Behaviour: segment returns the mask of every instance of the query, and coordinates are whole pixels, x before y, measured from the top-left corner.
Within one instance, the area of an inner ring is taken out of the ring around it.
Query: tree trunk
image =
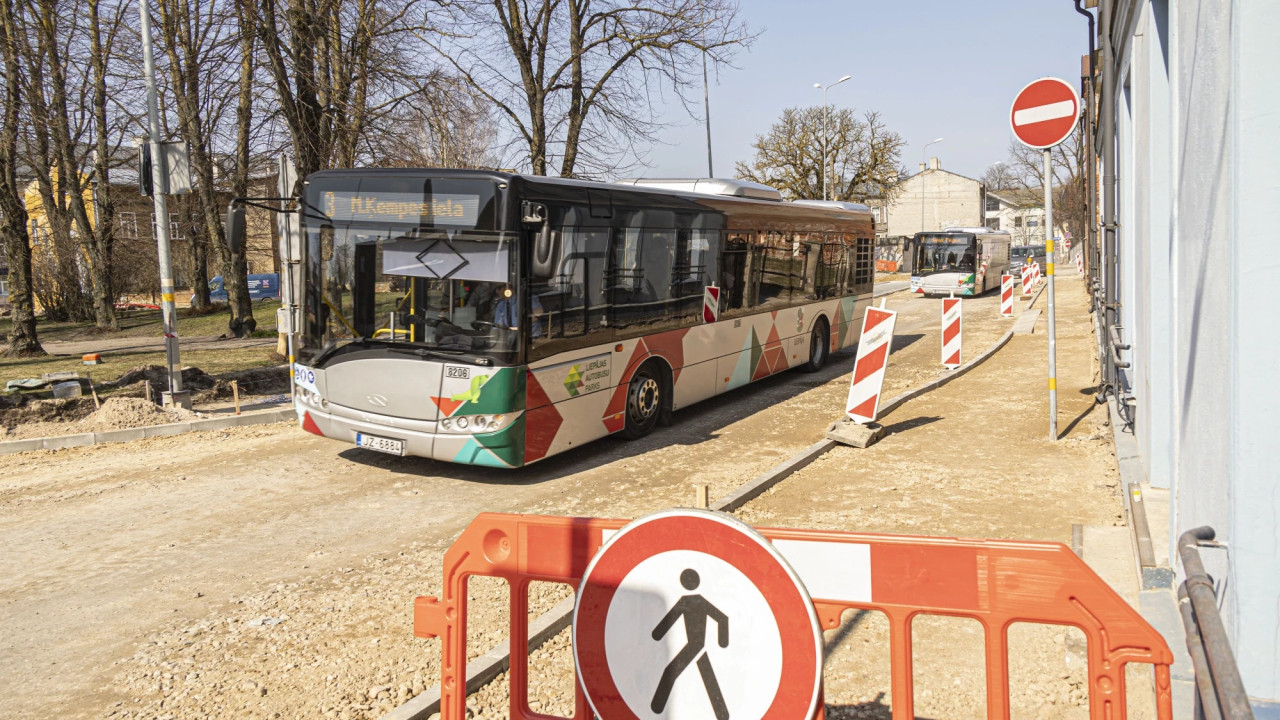
[[[114,308],[115,292],[112,276],[115,223],[114,218],[114,205],[110,187],[108,134],[106,74],[107,52],[103,47],[99,12],[99,0],[88,0],[92,53],[90,60],[93,74],[93,122],[95,139],[93,200],[94,204],[93,233],[88,249],[91,260],[94,287],[102,289],[95,293],[95,313],[99,329],[119,330]]]
[[[236,8],[239,21],[241,58],[237,110],[236,168],[232,180],[232,194],[236,197],[248,196],[248,184],[252,114],[255,37],[244,4],[247,0],[238,0]],[[246,242],[235,252],[226,251],[224,258],[223,271],[224,278],[233,278],[244,288],[238,295],[243,298],[243,308],[239,299],[231,299],[232,315],[228,329],[234,337],[248,337],[257,327],[247,289]]]
[[[10,356],[34,356],[46,354],[38,339],[32,288],[32,261],[30,241],[27,228],[27,215],[16,178],[19,108],[22,100],[19,83],[19,66],[16,48],[16,31],[12,0],[0,0],[0,45],[3,49],[4,79],[5,77],[3,113],[0,117],[0,235],[8,265],[9,304],[12,316],[12,326],[7,338],[8,345],[3,354]]]

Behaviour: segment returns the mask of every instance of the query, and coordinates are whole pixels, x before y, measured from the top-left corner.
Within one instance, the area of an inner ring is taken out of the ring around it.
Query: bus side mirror
[[[229,252],[233,255],[244,252],[246,228],[245,206],[233,200],[228,206],[226,218],[226,241]]]

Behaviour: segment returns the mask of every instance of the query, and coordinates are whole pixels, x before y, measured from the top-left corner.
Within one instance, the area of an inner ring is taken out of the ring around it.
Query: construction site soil
[[[817,374],[785,373],[676,413],[674,425],[632,443],[608,438],[520,470],[502,471],[380,455],[305,433],[288,423],[0,457],[0,664],[6,683],[0,697],[10,718],[122,718],[375,718],[439,682],[439,643],[412,637],[413,598],[440,592],[442,553],[471,518],[482,511],[631,518],[691,501],[697,484],[718,498],[816,441],[842,408],[853,357],[846,352]],[[1064,439],[1051,443],[1045,433],[1043,335],[1019,336],[984,366],[884,418],[890,434],[870,450],[837,449],[742,509],[738,517],[760,525],[1067,541],[1072,523],[1113,524],[1122,521],[1116,470],[1103,413],[1092,411],[1089,320],[1078,283],[1060,283],[1059,359]],[[985,716],[980,637],[971,626],[931,618],[917,629],[917,715],[960,719]],[[838,717],[889,717],[885,625],[874,612],[847,616],[845,626],[828,634],[827,695],[829,714]],[[1017,689],[1015,706],[1025,716],[1074,718],[1086,715],[1070,631],[1034,627],[1025,652],[1011,658]],[[888,397],[939,374],[939,303],[899,293],[888,301],[900,314],[885,389]],[[573,696],[571,652],[566,632],[532,655],[534,710],[567,713]],[[474,658],[504,639],[509,628],[503,583],[475,578],[470,585],[469,654]],[[965,357],[995,342],[1013,322],[997,318],[995,297],[965,301]],[[505,676],[468,698],[472,716],[498,719],[506,715]],[[530,613],[547,610],[570,593],[564,586],[534,584]]]

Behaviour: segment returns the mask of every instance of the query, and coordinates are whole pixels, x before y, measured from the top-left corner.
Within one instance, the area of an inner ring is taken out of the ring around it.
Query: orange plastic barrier
[[[1010,717],[1007,630],[1015,622],[1076,626],[1086,635],[1090,717],[1100,720],[1123,720],[1126,716],[1125,667],[1129,662],[1154,665],[1157,715],[1160,720],[1172,720],[1170,669],[1173,657],[1163,638],[1066,546],[1056,543],[963,539],[784,529],[757,528],[770,541],[786,540],[870,546],[870,601],[824,598],[809,588],[822,627],[837,628],[846,609],[876,610],[885,613],[890,625],[893,719],[914,719],[911,621],[919,613],[973,618],[984,625],[988,718],[1004,720]],[[502,577],[511,587],[510,671],[510,718],[524,720],[558,717],[533,712],[528,706],[527,653],[517,650],[528,646],[528,583],[535,581],[561,582],[577,587],[589,561],[603,543],[602,533],[624,527],[624,520],[516,515],[485,513],[475,518],[445,554],[443,598],[417,597],[413,629],[416,636],[442,639],[440,720],[465,720],[467,581],[471,575]],[[574,720],[588,720],[592,713],[582,690],[577,687]]]

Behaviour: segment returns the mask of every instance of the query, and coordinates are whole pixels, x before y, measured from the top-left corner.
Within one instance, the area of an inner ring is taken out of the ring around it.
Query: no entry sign
[[[1012,130],[1020,142],[1032,148],[1042,149],[1054,146],[1066,139],[1075,127],[1080,109],[1080,99],[1074,87],[1065,81],[1057,78],[1041,78],[1025,86],[1017,95],[1010,110],[1010,122]]]
[[[811,599],[795,572],[767,540],[747,525],[722,514],[693,510],[668,510],[636,520],[613,535],[590,562],[578,593],[573,622],[573,645],[580,681],[596,717],[624,720],[810,720],[820,695],[822,648],[820,630]]]

